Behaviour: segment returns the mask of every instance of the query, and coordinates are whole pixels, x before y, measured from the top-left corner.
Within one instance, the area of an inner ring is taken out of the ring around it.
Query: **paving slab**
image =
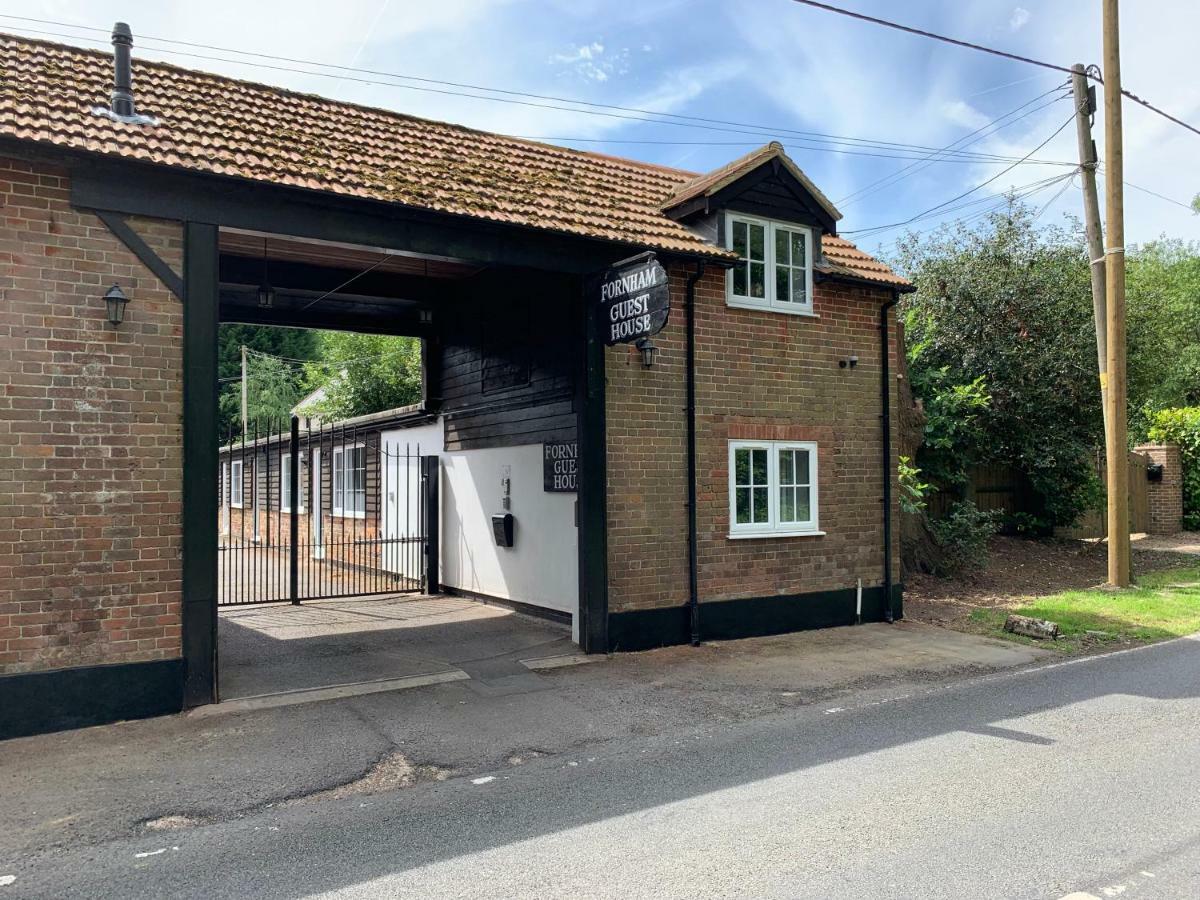
[[[405,595],[304,602],[301,606],[278,604],[224,608],[218,616],[220,696],[224,700],[450,672],[473,660],[502,658],[520,653],[542,656],[571,647],[567,628],[460,597]]]

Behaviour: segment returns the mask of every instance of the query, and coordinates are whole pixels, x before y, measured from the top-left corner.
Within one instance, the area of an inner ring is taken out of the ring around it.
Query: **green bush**
[[[932,489],[931,485],[921,480],[921,470],[913,464],[912,459],[905,455],[900,455],[898,463],[898,478],[900,489],[900,505],[903,512],[909,514],[918,514],[925,509],[928,496]]]
[[[1038,499],[1027,520],[1008,524],[1038,534],[1075,521],[1097,492],[1092,467],[1085,463],[1101,432],[1102,419],[1096,380],[1096,355],[1087,252],[1080,231],[1038,226],[1036,211],[1015,201],[978,223],[907,236],[898,243],[893,260],[918,288],[904,299],[903,312],[910,381],[915,398],[922,401],[926,417],[924,440],[915,457],[925,479],[946,495],[965,497],[972,467],[998,462],[1026,476]]]
[[[1200,407],[1183,407],[1161,410],[1153,414],[1148,432],[1151,441],[1176,444],[1180,446],[1183,483],[1183,527],[1188,531],[1200,530]]]
[[[952,506],[945,517],[928,520],[929,531],[942,552],[934,574],[945,576],[971,569],[982,567],[987,561],[988,540],[995,533],[998,523],[996,511],[980,511],[971,501],[960,501]]]

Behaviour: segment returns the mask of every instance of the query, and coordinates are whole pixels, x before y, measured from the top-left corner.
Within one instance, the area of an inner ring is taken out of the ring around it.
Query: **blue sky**
[[[764,135],[640,123],[624,118],[508,104],[161,52],[144,40],[134,54],[443,120],[703,171],[778,137],[803,169],[843,210],[842,233],[903,220],[967,190],[999,172],[1005,164],[940,163],[909,171],[903,179],[854,195],[909,163],[902,160],[827,152],[787,132],[806,131],[939,148],[1058,85],[1057,73],[917,38],[781,0],[599,2],[595,0],[344,0],[340,4],[292,2],[52,0],[16,3],[0,1],[0,13],[108,28],[115,19],[128,20],[137,36],[159,36],[343,65],[765,126]],[[1099,0],[930,0],[900,4],[871,0],[841,0],[843,6],[1056,63],[1100,61]],[[1191,60],[1200,23],[1200,5],[1191,0],[1125,1],[1122,15],[1125,86],[1188,121],[1200,122],[1200,80],[1176,76]],[[1185,203],[1200,189],[1200,138],[1126,102],[1126,179]],[[1132,244],[1167,234],[1200,241],[1200,216],[1132,188],[1127,191],[1127,238]],[[1072,108],[1063,99],[970,146],[972,151],[1022,157],[1067,120]],[[1048,223],[1080,208],[1077,181],[1056,197],[1057,184],[1030,198]],[[1021,165],[975,195],[981,197],[1064,173],[1063,167]],[[1076,155],[1073,125],[1036,154],[1042,159],[1072,161]],[[858,239],[869,250],[887,247],[901,232],[896,230]],[[4,29],[65,29],[0,18]],[[1096,131],[1103,155],[1101,118]]]

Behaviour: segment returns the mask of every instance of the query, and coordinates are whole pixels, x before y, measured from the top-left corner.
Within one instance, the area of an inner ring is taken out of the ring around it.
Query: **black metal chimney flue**
[[[133,43],[132,33],[128,23],[116,22],[112,34],[112,42],[114,50],[114,80],[111,95],[111,111],[116,116],[131,118],[135,116],[136,112],[132,89],[131,54]]]

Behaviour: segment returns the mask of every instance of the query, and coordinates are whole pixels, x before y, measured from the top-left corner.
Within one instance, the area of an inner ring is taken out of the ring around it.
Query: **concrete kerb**
[[[449,671],[298,690],[241,698],[200,707],[188,713],[188,717],[199,718],[331,700],[377,693],[403,690],[456,681],[465,680],[471,678],[466,672],[457,669]]]

